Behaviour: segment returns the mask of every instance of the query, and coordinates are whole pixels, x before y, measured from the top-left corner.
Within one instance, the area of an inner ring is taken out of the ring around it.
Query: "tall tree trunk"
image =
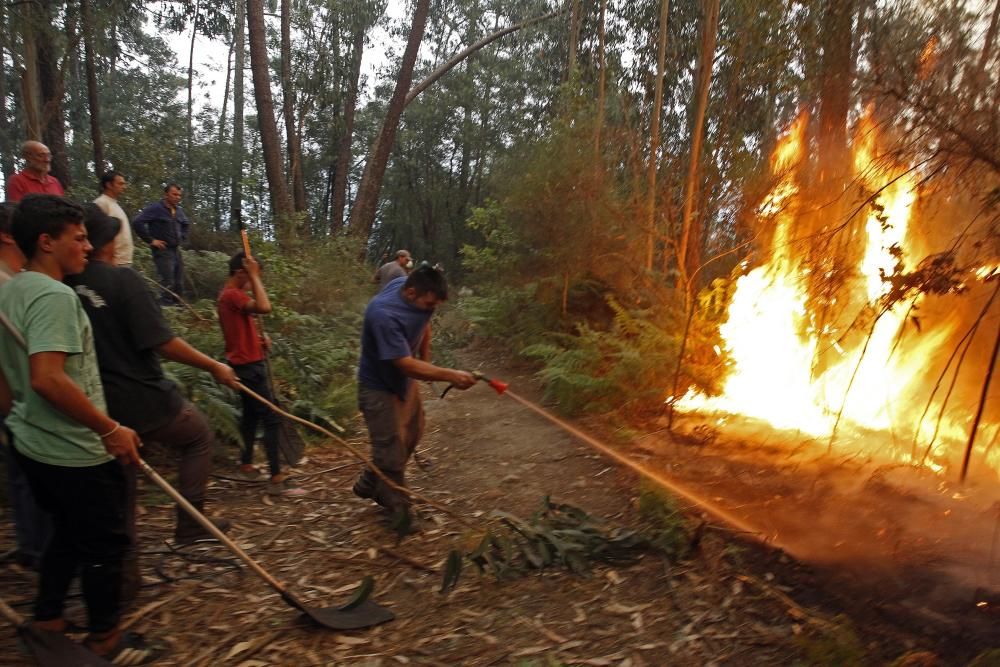
[[[245,16],[246,4],[241,0],[236,0],[236,22],[233,35],[234,45],[233,132],[232,139],[230,205],[230,230],[242,229],[242,203],[243,193],[242,184],[244,152],[244,81],[245,59]]]
[[[365,167],[354,206],[351,212],[351,231],[366,241],[365,246],[373,228],[379,196],[387,164],[411,83],[413,70],[424,31],[431,0],[416,0],[414,12],[406,48],[404,52],[394,92],[389,102],[385,120],[370,152]]]
[[[656,236],[655,213],[656,203],[658,155],[660,143],[660,119],[663,103],[663,92],[669,11],[669,0],[661,0],[658,33],[658,45],[656,69],[656,79],[654,83],[654,100],[650,123],[650,151],[647,166],[646,184],[647,190],[645,225],[646,245],[645,249],[644,266],[647,271],[652,271]]]
[[[187,82],[187,133],[185,157],[185,166],[186,188],[190,195],[194,185],[192,152],[193,148],[193,67],[194,51],[200,8],[200,0],[195,0],[194,16],[192,22],[192,30],[189,53],[189,62]]]
[[[850,103],[853,74],[852,45],[852,23],[854,0],[827,0],[822,19],[822,33],[820,38],[823,48],[822,68],[819,110],[818,165],[817,184],[829,196],[841,190],[843,181],[849,172],[849,156],[847,136],[847,120]]]
[[[351,55],[351,72],[344,107],[344,127],[340,138],[336,163],[336,170],[333,184],[332,209],[330,215],[330,235],[339,234],[343,226],[346,203],[347,184],[352,158],[352,145],[354,125],[366,26],[364,21],[359,19],[352,38]]]
[[[307,206],[301,157],[301,145],[295,119],[296,100],[292,77],[291,38],[290,34],[291,14],[291,0],[281,0],[280,22],[281,26],[281,62],[280,69],[282,92],[282,105],[286,134],[288,161],[288,169],[292,186],[293,203],[295,212],[305,211]]]
[[[697,85],[693,107],[693,121],[691,127],[690,152],[683,207],[681,227],[681,237],[678,249],[678,267],[682,285],[690,297],[694,289],[693,280],[694,273],[700,265],[702,242],[700,230],[695,227],[693,207],[699,180],[699,165],[702,148],[704,125],[713,68],[720,9],[720,0],[705,0],[703,4],[704,10],[700,56],[697,77]]]
[[[42,101],[42,140],[49,148],[52,154],[51,175],[58,179],[66,189],[73,185],[66,151],[65,122],[62,103],[65,91],[63,73],[55,47],[56,40],[50,34],[37,41],[39,82]]]
[[[986,83],[984,76],[985,69],[993,54],[993,49],[998,29],[1000,26],[1000,0],[996,0],[988,29],[984,38],[984,43],[977,66],[978,80]]]
[[[607,0],[601,0],[598,29],[598,59],[599,73],[597,107],[597,116],[595,124],[595,139],[594,156],[595,164],[600,165],[600,158],[601,138],[605,114],[606,92],[606,14]]]
[[[571,0],[571,6],[569,32],[568,57],[567,64],[567,79],[572,80],[577,66],[577,54],[580,31],[581,15],[581,0]]]
[[[227,57],[227,70],[222,107],[220,115],[217,145],[220,150],[225,143],[225,134],[228,102],[232,77],[232,59],[235,43],[231,41]],[[222,184],[224,177],[224,171],[219,162],[215,162],[215,187],[213,211],[213,227],[216,232],[221,231],[222,221]]]
[[[6,101],[8,92],[7,85],[7,74],[2,65],[6,62],[6,52],[10,50],[11,60],[16,63],[16,59],[13,47],[12,33],[9,29],[7,0],[0,0],[0,101],[4,101],[0,106],[0,178],[4,178],[12,173],[14,169],[13,158],[16,152],[11,134],[11,124],[8,117]]]
[[[101,112],[96,70],[94,47],[94,27],[90,7],[90,0],[80,0],[81,25],[83,34],[84,54],[90,126],[93,151],[95,173],[99,179],[106,169],[101,122]]]
[[[38,10],[34,5],[21,5],[18,20],[21,28],[22,56],[21,85],[22,116],[24,121],[24,135],[27,140],[42,141],[41,86],[38,59],[38,40],[35,25],[40,19],[37,18]]]
[[[282,169],[283,162],[280,140],[274,114],[274,106],[271,93],[263,5],[263,0],[247,0],[247,17],[251,67],[261,143],[265,171],[270,190],[272,213],[275,219],[275,236],[280,241],[289,241],[294,235],[294,209]]]

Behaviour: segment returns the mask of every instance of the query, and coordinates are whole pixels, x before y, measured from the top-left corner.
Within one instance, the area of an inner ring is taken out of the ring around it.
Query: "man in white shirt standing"
[[[120,266],[132,266],[134,246],[131,227],[128,217],[118,203],[118,197],[127,189],[127,181],[121,173],[114,171],[107,171],[100,179],[101,194],[93,202],[108,216],[118,219],[121,223],[121,228],[114,241],[114,264]]]

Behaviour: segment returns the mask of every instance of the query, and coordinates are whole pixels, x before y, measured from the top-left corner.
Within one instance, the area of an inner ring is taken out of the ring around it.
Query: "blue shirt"
[[[162,200],[146,206],[132,221],[132,225],[137,235],[148,244],[155,240],[163,240],[168,247],[176,247],[188,238],[189,221],[183,209],[178,205],[173,214]]]
[[[409,302],[401,295],[406,276],[393,279],[369,303],[365,312],[362,336],[362,346],[358,377],[359,383],[367,388],[392,392],[404,400],[410,379],[394,365],[393,360],[415,355],[433,311],[420,309]]]

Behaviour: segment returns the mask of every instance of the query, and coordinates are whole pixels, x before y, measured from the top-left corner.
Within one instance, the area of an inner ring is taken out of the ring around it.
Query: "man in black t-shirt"
[[[217,382],[234,388],[238,380],[232,368],[203,354],[173,333],[142,277],[133,268],[113,266],[114,240],[121,223],[101,212],[96,206],[88,205],[85,223],[93,250],[84,272],[65,280],[77,293],[92,324],[101,377],[110,416],[138,432],[143,441],[160,442],[181,452],[178,483],[180,493],[199,510],[203,508],[214,440],[213,432],[205,416],[183,397],[175,384],[166,378],[160,366],[159,356],[209,372]],[[180,543],[189,543],[211,535],[179,508],[174,538]],[[216,524],[224,528],[228,522],[216,518]]]

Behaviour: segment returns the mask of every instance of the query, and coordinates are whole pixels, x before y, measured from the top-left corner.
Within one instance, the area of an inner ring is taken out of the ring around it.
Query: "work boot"
[[[202,540],[215,540],[215,536],[203,528],[199,523],[184,510],[177,507],[177,521],[174,534],[174,541],[180,545],[187,545]],[[208,517],[209,521],[221,531],[225,532],[230,528],[230,523],[227,519],[219,517]],[[190,502],[197,510],[203,514],[204,501]]]
[[[371,470],[366,468],[359,477],[352,488],[353,493],[359,497],[365,499],[373,499],[375,496],[375,488],[377,479]]]

